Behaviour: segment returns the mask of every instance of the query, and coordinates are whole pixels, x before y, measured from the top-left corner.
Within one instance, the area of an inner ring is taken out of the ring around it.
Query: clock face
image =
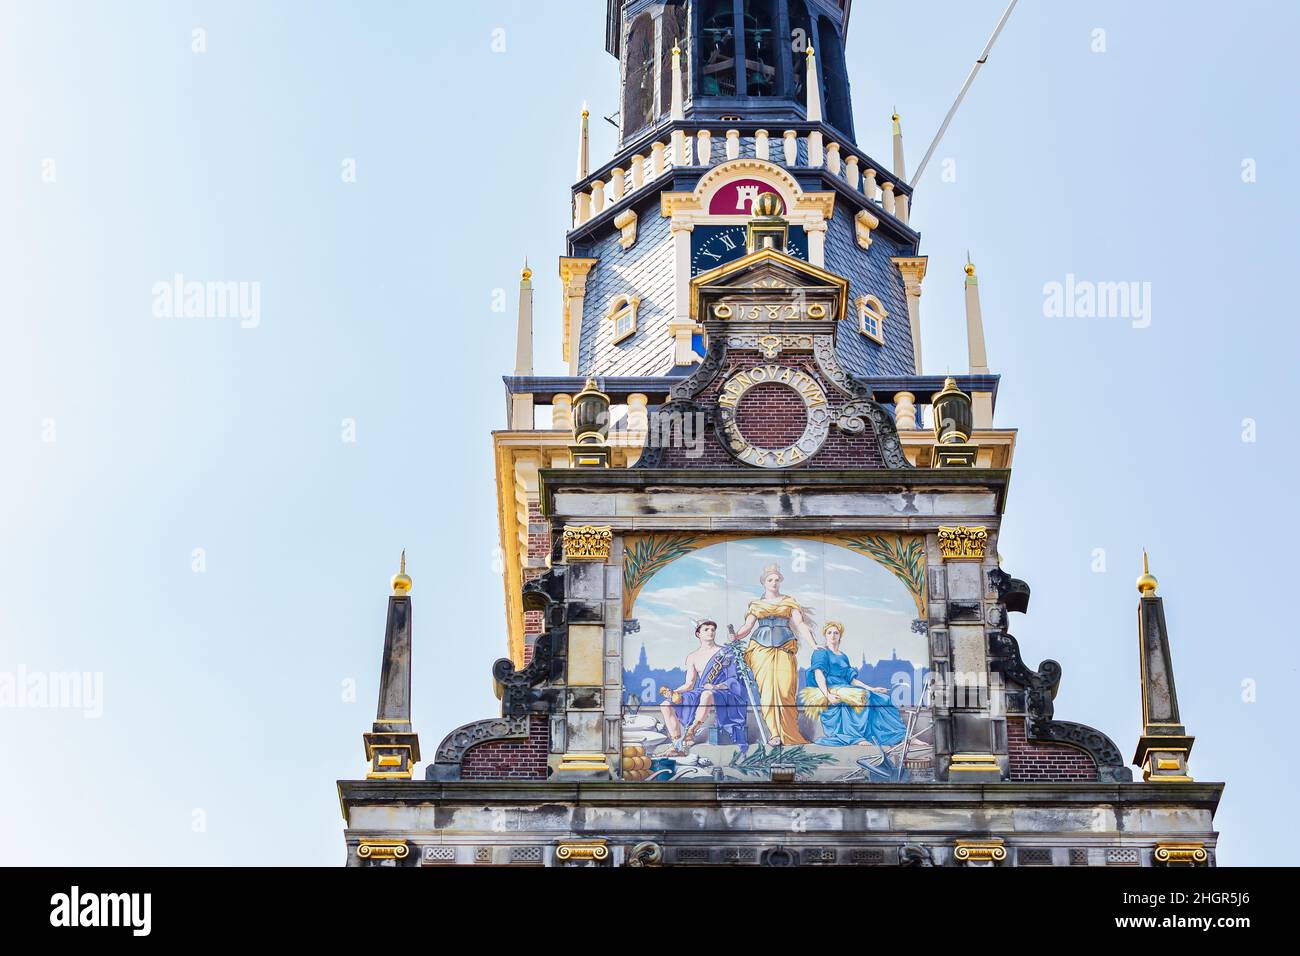
[[[743,225],[698,226],[691,232],[692,275],[713,269],[746,255],[747,227]],[[785,252],[795,258],[807,261],[807,240],[804,229],[792,225],[789,229],[789,241]]]

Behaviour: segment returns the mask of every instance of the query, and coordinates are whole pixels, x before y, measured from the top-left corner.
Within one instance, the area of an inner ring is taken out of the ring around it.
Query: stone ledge
[[[921,784],[756,783],[752,784],[685,783],[655,784],[618,782],[412,781],[338,780],[338,791],[344,811],[350,805],[483,804],[504,806],[533,803],[607,805],[706,804],[796,804],[804,806],[868,807],[1022,805],[1045,808],[1055,804],[1108,804],[1134,808],[1170,806],[1217,810],[1224,783],[1159,784],[1143,783],[1115,784],[1046,782],[1042,783],[1011,782],[976,784],[925,783]]]

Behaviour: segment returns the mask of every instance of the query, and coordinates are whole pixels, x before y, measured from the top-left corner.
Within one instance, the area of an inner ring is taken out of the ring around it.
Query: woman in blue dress
[[[820,746],[839,746],[872,743],[884,748],[901,743],[906,733],[905,722],[886,689],[871,687],[859,679],[847,656],[840,649],[843,636],[843,625],[832,620],[823,629],[826,645],[815,650],[807,673],[807,686],[800,694],[804,712],[815,720],[819,719],[823,733],[814,742]]]

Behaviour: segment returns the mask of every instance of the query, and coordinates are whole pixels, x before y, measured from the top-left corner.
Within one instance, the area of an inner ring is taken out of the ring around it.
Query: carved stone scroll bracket
[[[1007,632],[989,635],[990,650],[994,658],[990,666],[1006,678],[1025,687],[1026,715],[1026,738],[1032,742],[1064,744],[1085,751],[1096,764],[1099,782],[1132,782],[1132,772],[1114,742],[1104,733],[1094,728],[1077,723],[1054,720],[1054,697],[1062,676],[1062,669],[1055,660],[1042,661],[1037,670],[1030,669],[1024,662],[1016,639]]]
[[[646,841],[637,844],[632,847],[626,859],[626,865],[630,867],[657,867],[662,865],[664,856],[662,847],[657,843]]]
[[[565,567],[554,567],[523,586],[523,605],[525,610],[539,610],[543,612],[545,630],[536,640],[531,661],[523,669],[517,669],[512,660],[505,658],[495,661],[492,670],[493,677],[498,686],[503,717],[521,717],[531,713],[548,714],[555,709],[558,692],[552,685],[561,681],[565,670],[568,631],[565,604],[563,600]]]
[[[670,391],[670,400],[674,402],[695,397],[714,380],[722,370],[727,353],[727,336],[720,334],[710,335],[710,342],[707,354],[698,368],[679,382],[673,385]]]
[[[882,406],[872,400],[858,399],[842,406],[833,424],[843,433],[849,435],[860,435],[870,425],[877,439],[886,465],[892,468],[913,468],[904,455],[894,422]]]
[[[492,741],[526,739],[529,735],[529,720],[527,716],[484,719],[463,725],[447,735],[437,749],[434,762],[426,766],[426,780],[460,780],[460,766],[465,753],[472,747]]]
[[[1101,782],[1132,782],[1132,772],[1112,740],[1099,730],[1082,724],[1054,720],[1054,700],[1062,675],[1062,667],[1054,660],[1043,661],[1037,670],[1030,669],[1023,660],[1017,640],[1009,633],[1002,631],[989,636],[992,669],[1025,688],[1026,738],[1030,741],[1065,744],[1084,751],[1093,759]],[[988,573],[989,582],[997,595],[1000,613],[996,617],[997,626],[1006,627],[1008,611],[1027,612],[1030,595],[1030,585],[997,567]]]
[[[836,357],[834,335],[815,335],[813,354],[818,367],[827,380],[852,401],[842,409],[836,425],[849,434],[857,434],[864,430],[867,422],[871,424],[885,464],[889,468],[910,469],[915,467],[906,459],[894,420],[874,398],[868,387],[841,367]]]
[[[904,867],[934,867],[934,862],[931,850],[928,846],[920,844],[904,844],[899,851],[899,866]]]

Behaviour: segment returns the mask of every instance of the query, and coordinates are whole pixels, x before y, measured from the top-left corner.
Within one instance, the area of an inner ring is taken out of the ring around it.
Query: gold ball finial
[[[1142,597],[1147,597],[1154,596],[1158,585],[1158,580],[1149,572],[1149,561],[1147,553],[1144,548],[1143,555],[1143,573],[1137,580],[1136,585]]]
[[[778,218],[784,213],[784,204],[780,195],[772,191],[768,191],[761,194],[755,199],[751,207],[753,216],[757,218]]]
[[[968,261],[964,266],[965,274],[968,276],[974,276],[975,272],[974,264]]]
[[[530,281],[532,277],[533,273],[528,263],[527,259],[525,259],[521,274],[523,281]]]
[[[394,596],[406,596],[410,592],[412,585],[412,580],[406,573],[406,568],[405,549],[401,553],[399,570],[398,574],[394,575],[391,580],[392,591]]]

